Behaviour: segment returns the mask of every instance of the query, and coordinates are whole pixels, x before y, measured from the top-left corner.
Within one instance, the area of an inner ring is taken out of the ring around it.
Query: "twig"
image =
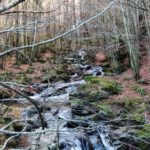
[[[18,136],[19,135],[16,135],[9,137],[5,142],[2,148],[0,149],[3,150],[6,148],[6,147],[9,141],[14,138]]]
[[[30,13],[34,14],[41,13],[51,13],[57,10],[63,5],[64,1],[62,1],[58,7],[53,9],[54,10],[45,11],[41,11],[27,10],[20,10],[8,11],[1,13],[0,14],[1,15],[9,14],[16,13]]]
[[[6,5],[1,7],[0,8],[0,13],[1,13],[19,4],[20,3],[24,2],[26,0],[14,0],[12,1]]]

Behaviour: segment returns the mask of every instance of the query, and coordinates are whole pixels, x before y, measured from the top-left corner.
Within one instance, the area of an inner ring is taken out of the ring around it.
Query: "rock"
[[[31,131],[32,129],[32,125],[31,125],[27,123],[19,122],[15,122],[17,123],[13,123],[14,132],[15,131],[23,131],[21,130],[27,131]]]
[[[87,87],[90,87],[88,86],[93,87],[91,86],[96,85],[102,88],[100,89],[107,92],[109,92],[111,94],[118,94],[121,90],[121,86],[114,80],[106,78],[93,77],[89,76],[90,77],[86,77],[85,79],[87,82]],[[86,89],[86,86],[85,87]]]
[[[83,75],[88,75],[99,76],[103,76],[104,75],[103,68],[100,66],[95,66],[87,65],[77,64],[77,65],[80,69],[81,70]]]
[[[69,143],[72,144],[69,146],[72,146],[73,142],[74,144],[75,138],[78,133],[74,132],[72,132],[72,129],[64,128],[61,130],[63,132],[60,132],[59,137],[59,143],[61,148],[62,146],[64,150]]]
[[[72,113],[79,116],[87,116],[92,114],[92,112],[87,110],[84,110],[82,107],[78,106],[74,106],[72,109]]]
[[[34,107],[29,107],[29,108],[22,111],[22,118],[25,119],[33,117],[34,115],[38,113],[36,108]]]
[[[10,140],[7,144],[8,147],[16,148],[14,147],[18,146],[18,139],[16,138],[14,138]]]
[[[68,93],[72,94],[76,92],[77,88],[76,86],[71,86],[65,89],[66,93]]]
[[[42,97],[46,97],[51,95],[57,91],[52,87],[49,87],[47,88],[40,93],[41,98]]]
[[[58,114],[58,118],[60,118],[66,120],[71,120],[72,116],[71,109],[66,107],[61,107]]]
[[[104,148],[102,144],[100,142],[99,137],[95,132],[94,135],[89,136],[91,142],[93,146],[94,150],[103,150]]]
[[[88,120],[96,122],[103,120],[107,120],[107,115],[105,113],[101,112],[100,113],[91,115],[87,117]]]
[[[72,132],[72,129],[69,129],[65,128],[65,130],[64,128],[60,134],[59,139],[59,143],[61,150],[68,150],[66,149],[71,150],[94,150],[94,149],[90,140],[86,134],[80,132],[76,133],[78,132]]]
[[[99,65],[107,61],[108,59],[105,53],[101,52],[98,52],[95,56],[95,60],[97,65]]]
[[[31,118],[33,120],[31,121],[32,120],[28,121],[28,125],[29,123],[32,127],[32,129],[36,129],[40,127],[41,127],[41,123],[39,117],[37,116],[35,116]]]
[[[45,101],[59,103],[68,103],[69,101],[69,94],[67,93],[68,94],[63,94],[56,96],[49,97],[45,98]]]
[[[0,99],[8,98],[11,97],[11,93],[10,90],[1,86],[0,87]]]
[[[40,134],[40,137],[39,134],[30,136],[29,139],[30,137],[29,141],[31,141],[32,149],[33,150],[37,149],[37,146],[39,150],[47,150],[53,148],[55,149],[56,148],[56,144],[55,144],[57,137],[57,132],[45,132],[44,134]],[[35,132],[40,131],[42,131],[42,128],[38,128],[40,129],[36,129]]]
[[[123,134],[122,134],[119,139],[119,141],[126,143],[128,143],[128,145],[126,145],[127,150],[128,149],[132,148],[129,146],[132,145],[134,147],[136,147],[143,150],[149,150],[150,145],[149,141],[145,142],[143,141],[146,139],[141,138],[139,141],[138,138],[136,139],[129,135]],[[121,146],[119,150],[124,150],[124,146],[122,148]]]
[[[84,84],[85,84],[85,80],[81,80],[77,81],[73,81],[68,83],[65,83],[61,81],[54,84],[54,88],[57,90],[64,89],[62,88],[67,88],[71,86],[78,86]]]
[[[81,59],[82,60],[84,60],[87,55],[87,52],[84,51],[84,49],[80,49],[82,50],[79,50],[78,55]]]
[[[49,105],[53,105],[52,104],[56,105],[60,103],[64,103],[64,104],[69,102],[69,94],[67,93],[68,94],[63,94],[56,96],[44,97],[46,98],[39,96],[41,95],[35,95],[30,97],[35,100],[41,102],[39,101],[43,102],[46,102],[47,105],[49,102]]]
[[[94,150],[94,148],[89,138],[87,138],[89,137],[85,135],[86,136],[82,136],[84,135],[76,137],[74,144],[75,142],[75,150],[81,149],[86,150]]]
[[[88,128],[90,126],[88,122],[82,121],[68,121],[67,123],[67,127],[70,128],[75,128],[80,126],[81,127]]]

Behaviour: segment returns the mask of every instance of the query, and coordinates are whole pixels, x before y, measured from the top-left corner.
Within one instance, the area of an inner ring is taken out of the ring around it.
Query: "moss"
[[[58,76],[55,69],[45,69],[47,70],[43,69],[44,74],[42,78],[43,81],[47,80],[50,81],[54,79],[55,77],[55,80]]]
[[[144,101],[143,99],[135,98],[122,98],[124,99],[116,100],[109,100],[100,102],[95,104],[96,107],[96,105],[99,106],[104,105],[105,107],[105,105],[110,107],[110,108],[113,113],[112,117],[119,116],[123,118],[127,118],[131,120],[135,121],[141,124],[145,123],[144,122],[144,115],[143,115],[145,110],[147,106]]]
[[[132,88],[134,91],[142,96],[147,95],[147,91],[139,85],[133,85]]]
[[[75,98],[71,98],[70,102],[71,100],[71,105],[83,105],[83,101],[81,99]]]
[[[7,72],[0,74],[0,79],[1,81],[5,81],[12,78],[13,74],[13,73],[9,71],[5,71]]]
[[[70,79],[69,75],[67,71],[67,65],[63,64],[60,65],[55,68],[48,69],[44,69],[42,70],[44,73],[44,75],[42,79],[44,81],[49,80],[51,83],[52,81],[65,80],[66,81]]]
[[[139,113],[135,113],[137,112],[133,113],[132,113],[130,117],[131,120],[134,120],[140,123],[144,123],[144,118],[143,114]]]
[[[87,84],[81,86],[79,89],[79,91],[84,91],[84,93],[92,95],[97,94],[101,92],[101,87],[100,86],[89,83],[85,83]]]
[[[126,98],[114,100],[109,101],[105,102],[112,105],[117,105],[124,108],[128,110],[132,109],[140,105],[144,104],[144,100],[139,98],[129,97],[131,98]]]
[[[139,130],[136,131],[136,135],[139,137],[150,138],[150,124],[146,124],[142,126],[144,127],[143,128]]]
[[[27,76],[24,74],[19,74],[17,77],[17,78],[16,82],[22,84],[27,84],[31,83],[32,79]]]
[[[93,84],[97,85],[101,87],[101,90],[103,90],[110,93],[114,94],[118,94],[121,90],[121,86],[115,81],[107,78],[102,77],[104,78],[95,77],[90,76],[86,77],[85,76],[85,80],[88,82],[86,83]]]
[[[95,105],[98,109],[99,107],[99,110],[107,114],[108,115],[113,115],[113,111],[111,106],[110,105],[100,104],[99,105]]]
[[[140,141],[139,140],[137,144],[136,144],[138,148],[140,148],[142,150],[149,150],[150,144]]]

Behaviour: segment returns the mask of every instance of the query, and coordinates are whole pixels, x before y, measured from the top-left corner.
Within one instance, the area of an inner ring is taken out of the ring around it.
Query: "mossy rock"
[[[147,124],[143,125],[143,128],[139,130],[137,130],[136,135],[141,138],[141,137],[144,138],[149,138],[150,140],[150,124]]]
[[[58,79],[58,75],[56,69],[52,68],[50,69],[43,69],[44,74],[42,78],[42,82],[52,82],[57,80]]]
[[[132,121],[133,120],[136,121],[138,123],[139,123],[143,124],[144,122],[144,117],[142,113],[138,113],[134,112],[135,113],[132,113],[130,117]]]
[[[10,90],[0,86],[0,99],[7,98],[11,97],[11,93]]]
[[[136,130],[135,135],[138,139],[142,139],[140,140],[138,140],[137,145],[137,146],[143,150],[149,150],[150,146],[150,124],[147,124],[143,125],[144,126],[140,129]],[[144,142],[145,141],[147,142]]]
[[[124,98],[122,99],[112,100],[108,100],[97,102],[93,105],[100,107],[99,106],[101,107],[106,106],[106,107],[107,108],[107,106],[109,106],[113,113],[112,117],[118,116],[122,118],[127,118],[133,122],[137,124],[143,124],[144,122],[144,111],[146,110],[147,106],[143,99],[137,98]],[[103,109],[107,112],[106,110],[108,109],[105,109]]]
[[[113,116],[113,110],[111,106],[110,105],[100,104],[99,105],[95,105],[98,109],[99,107],[100,112],[104,112],[106,115]]]
[[[107,78],[101,77],[103,78],[89,76],[87,77],[85,77],[85,79],[87,82],[88,83],[97,85],[101,87],[101,90],[103,90],[112,94],[118,94],[121,90],[121,86],[115,81]]]
[[[48,81],[52,82],[61,80],[68,81],[70,78],[68,73],[65,68],[67,66],[64,65],[60,65],[60,66],[56,68],[46,69],[47,70],[43,69],[44,75],[42,78],[43,83],[44,82]]]

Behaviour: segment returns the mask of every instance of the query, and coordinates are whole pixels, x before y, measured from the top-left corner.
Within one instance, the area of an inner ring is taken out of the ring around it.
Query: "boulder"
[[[31,131],[32,129],[32,125],[31,125],[27,123],[25,123],[17,122],[13,124],[13,127],[15,131],[20,131],[24,130],[27,131]]]

